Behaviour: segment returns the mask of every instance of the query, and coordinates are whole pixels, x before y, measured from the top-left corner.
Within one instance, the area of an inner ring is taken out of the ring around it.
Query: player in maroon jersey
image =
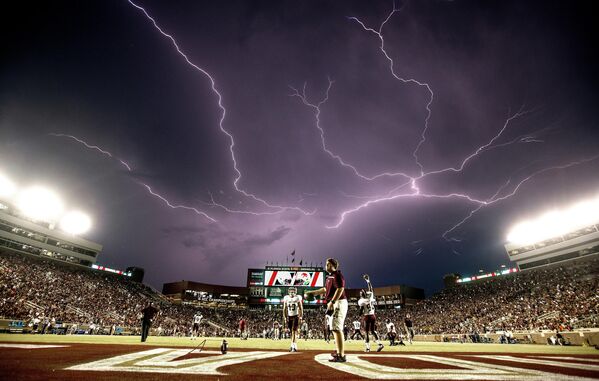
[[[247,340],[246,326],[246,322],[243,317],[242,317],[239,322],[239,324],[240,338],[243,340]]]
[[[363,278],[367,283],[368,287],[368,291],[362,290],[360,292],[360,299],[358,300],[358,304],[361,310],[363,316],[365,328],[365,351],[370,353],[370,333],[374,337],[375,341],[378,345],[377,352],[380,352],[385,346],[380,342],[378,334],[376,330],[376,322],[375,307],[376,301],[374,297],[374,291],[368,275],[364,273]]]

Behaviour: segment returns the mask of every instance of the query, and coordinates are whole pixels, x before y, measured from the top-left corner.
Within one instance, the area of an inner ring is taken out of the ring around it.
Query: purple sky
[[[382,30],[385,51],[393,62],[394,77],[376,34],[363,28],[352,16],[377,31],[394,7],[392,1],[271,1],[245,2],[138,1],[163,30],[173,36],[189,60],[213,77],[227,115],[221,125],[235,139],[234,154],[241,175],[237,187],[272,205],[284,205],[286,209],[267,206],[237,191],[229,138],[218,126],[223,113],[207,75],[190,66],[141,11],[126,1],[67,2],[16,5],[1,16],[6,45],[0,67],[0,170],[23,186],[37,182],[55,187],[70,205],[90,212],[95,225],[87,237],[105,246],[98,262],[111,267],[144,266],[148,283],[160,289],[163,282],[185,279],[232,285],[244,285],[247,268],[263,266],[267,261],[283,262],[292,249],[306,262],[321,262],[330,255],[339,258],[351,286],[361,286],[359,274],[369,272],[375,285],[402,283],[437,291],[446,272],[470,274],[480,269],[493,270],[508,260],[502,245],[513,222],[599,193],[599,159],[561,169],[542,172],[525,182],[512,197],[483,206],[472,218],[443,238],[443,234],[481,205],[461,197],[429,198],[458,194],[485,201],[510,194],[521,181],[541,170],[591,158],[599,154],[595,26],[588,2],[535,2],[423,1],[401,2]],[[425,137],[416,155],[425,173],[458,166],[471,154],[491,143],[460,170],[422,176],[414,154],[422,137],[430,94],[425,86],[397,79],[413,79],[430,87],[434,94]],[[327,94],[328,78],[334,81],[318,115],[328,151],[342,159],[346,166],[324,151],[314,109],[292,95],[305,85],[307,101],[317,105]],[[140,184],[144,183],[176,205],[195,207],[218,222],[186,209],[171,209]],[[56,137],[50,133],[73,135],[114,154],[112,158],[66,137]],[[398,198],[373,204],[342,218],[343,212],[387,194]],[[385,172],[402,172],[407,175],[367,180],[356,175],[354,169],[366,178]],[[211,204],[211,200],[229,209],[268,215],[232,213]],[[523,111],[497,136],[510,116]]]

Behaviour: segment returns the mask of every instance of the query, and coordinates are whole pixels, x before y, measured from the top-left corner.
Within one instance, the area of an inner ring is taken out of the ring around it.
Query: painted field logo
[[[599,370],[599,366],[586,363],[586,359],[580,358],[567,358],[582,362],[572,363],[560,361],[556,358],[545,357],[540,359],[531,357],[521,358],[509,356],[476,355],[464,356],[474,361],[433,355],[397,355],[387,354],[367,355],[347,354],[347,363],[332,363],[328,361],[329,355],[322,354],[315,356],[315,360],[321,364],[353,375],[371,379],[412,380],[491,380],[495,381],[520,380],[534,381],[591,380],[593,379],[517,367],[517,363],[555,366],[556,372],[561,367],[594,371]],[[449,366],[454,369],[422,368],[400,368],[378,364],[368,361],[367,358],[393,358],[398,360],[397,364],[401,365],[401,359],[421,361]],[[484,359],[502,360],[508,364],[502,365],[480,362]],[[512,366],[508,363],[516,363]]]
[[[215,356],[210,356],[179,360],[177,359],[188,354],[190,350],[166,348],[158,348],[150,350],[128,354],[66,368],[68,370],[103,371],[135,372],[188,374],[221,376],[227,374],[217,371],[222,367],[289,354],[285,352],[268,352],[262,351],[240,352],[230,352],[225,356],[216,351],[204,351],[200,353]]]

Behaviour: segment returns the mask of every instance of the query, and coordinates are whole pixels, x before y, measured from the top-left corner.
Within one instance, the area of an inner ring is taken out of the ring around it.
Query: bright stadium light
[[[39,221],[53,222],[63,212],[63,204],[59,197],[52,191],[46,188],[38,186],[35,186],[24,190],[19,193],[17,202],[17,206],[24,215]]]
[[[577,203],[565,209],[557,211],[556,210],[548,212],[533,220],[521,222],[512,227],[508,233],[507,240],[512,243],[524,245],[528,245],[549,239],[559,237],[571,232],[599,223],[599,196],[597,198]]]
[[[67,213],[61,220],[60,223],[60,228],[64,231],[71,234],[76,235],[81,234],[86,232],[90,229],[91,225],[91,220],[89,216],[81,212],[77,211]]]
[[[0,173],[0,198],[9,198],[14,195],[16,191],[16,187],[14,183],[8,178]]]
[[[585,201],[576,204],[568,210],[566,218],[571,226],[576,230],[590,225],[596,222],[598,216],[596,211],[594,212],[596,202],[590,201]]]
[[[534,242],[533,236],[535,235],[534,228],[534,223],[527,221],[518,224],[513,227],[510,231],[507,237],[508,241],[513,243],[526,245]]]
[[[536,231],[536,240],[540,241],[554,237],[560,236],[568,232],[571,228],[568,222],[563,220],[564,212],[556,211],[551,211],[544,214],[540,217],[534,222]]]

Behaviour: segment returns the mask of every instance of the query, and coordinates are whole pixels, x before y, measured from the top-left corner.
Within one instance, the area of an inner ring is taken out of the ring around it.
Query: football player
[[[372,286],[368,275],[364,274],[363,278],[366,282],[368,287],[368,291],[362,290],[360,292],[360,299],[358,300],[358,304],[361,310],[363,317],[365,329],[365,351],[370,353],[370,333],[374,337],[375,341],[378,345],[377,352],[380,352],[385,346],[380,342],[378,334],[376,330],[376,322],[375,307],[376,301],[374,297],[373,287]]]
[[[395,341],[397,337],[397,333],[395,325],[390,319],[386,319],[385,321],[387,330],[387,337],[390,342],[390,346],[394,346],[397,345]]]
[[[404,326],[406,333],[407,338],[409,343],[413,344],[414,333],[413,324],[410,314],[406,314],[406,316],[404,320]]]
[[[303,315],[303,308],[302,297],[297,294],[297,289],[291,286],[288,290],[288,295],[285,296],[283,300],[283,315],[284,319],[287,323],[287,327],[290,331],[291,337],[291,343],[290,352],[297,352],[297,340],[299,325]]]
[[[352,323],[354,329],[354,333],[351,335],[350,340],[354,340],[356,336],[359,336],[359,339],[363,339],[364,338],[361,333],[361,324],[358,317],[356,317],[356,321],[355,319]]]
[[[239,322],[239,329],[240,339],[242,340],[246,340],[248,339],[248,335],[246,331],[246,322],[244,318],[242,317]]]
[[[195,340],[199,335],[200,329],[200,325],[202,318],[203,320],[203,315],[199,312],[194,315],[193,320],[192,332],[191,336],[191,340]]]
[[[280,340],[280,325],[278,321],[274,321],[273,326],[273,335],[272,339],[275,340]]]

